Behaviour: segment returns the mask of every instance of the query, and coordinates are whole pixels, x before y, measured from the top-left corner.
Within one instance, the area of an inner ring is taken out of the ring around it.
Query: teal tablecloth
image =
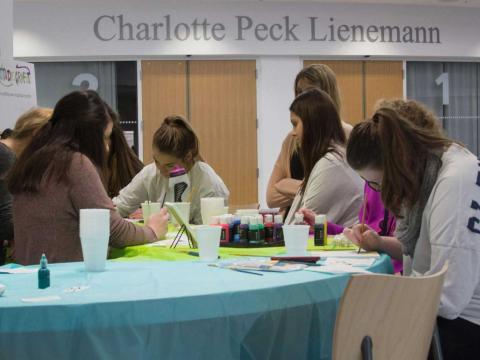
[[[246,359],[330,359],[332,336],[337,308],[349,275],[329,275],[304,271],[288,273],[265,273],[259,276],[212,267],[200,262],[119,262],[109,261],[105,273],[84,273],[82,263],[56,264],[50,266],[52,286],[45,290],[37,290],[37,274],[0,274],[0,282],[7,286],[4,296],[0,298],[0,359]],[[376,272],[392,273],[390,259],[383,254],[370,269]],[[22,302],[23,297],[58,295],[61,300],[34,304]],[[64,292],[75,286],[89,286],[85,290],[78,292]]]

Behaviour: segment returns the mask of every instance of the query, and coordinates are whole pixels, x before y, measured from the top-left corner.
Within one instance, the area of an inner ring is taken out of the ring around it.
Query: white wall
[[[1,0],[0,19],[0,58],[4,58],[9,59],[13,57],[13,0]]]
[[[258,197],[261,207],[266,207],[266,190],[271,172],[280,150],[282,142],[287,134],[291,129],[289,107],[294,97],[293,85],[295,76],[304,65],[300,57],[261,57],[257,59],[257,116],[259,121],[259,125],[257,133],[259,178],[258,185]]]

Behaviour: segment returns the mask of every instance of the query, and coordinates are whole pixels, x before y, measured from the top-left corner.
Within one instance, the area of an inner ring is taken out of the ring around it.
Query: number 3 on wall
[[[98,80],[93,74],[89,73],[81,73],[76,76],[73,80],[72,85],[80,87],[81,90],[92,90],[96,91],[98,88]]]
[[[442,73],[435,81],[437,85],[442,85],[442,104],[445,105],[449,105],[449,74],[447,73]]]

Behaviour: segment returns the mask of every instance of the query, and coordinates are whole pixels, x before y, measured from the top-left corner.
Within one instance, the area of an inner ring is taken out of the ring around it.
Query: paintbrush
[[[364,196],[364,200],[363,209],[361,225],[360,230],[363,238],[363,234],[365,229],[365,220],[366,212],[367,200],[366,196]],[[357,253],[359,254],[361,250],[361,246],[360,245]]]

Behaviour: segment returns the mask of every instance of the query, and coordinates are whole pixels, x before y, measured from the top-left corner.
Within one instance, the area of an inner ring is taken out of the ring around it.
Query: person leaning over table
[[[168,215],[165,209],[149,218],[145,227],[139,227],[121,218],[115,210],[113,205],[105,190],[102,177],[107,155],[108,140],[111,134],[113,124],[105,104],[95,91],[74,91],[59,100],[48,123],[40,129],[18,159],[7,178],[7,185],[13,196],[13,214],[16,262],[26,265],[38,263],[43,252],[51,262],[82,261],[82,252],[79,234],[79,210],[85,208],[97,208],[110,209],[110,246],[121,247],[152,242],[164,236],[167,230]]]
[[[216,173],[201,157],[199,147],[199,140],[194,130],[188,122],[180,116],[169,116],[164,119],[161,125],[154,134],[152,147],[154,163],[147,165],[113,200],[119,213],[123,216],[128,216],[140,207],[142,203],[146,201],[161,202],[168,190],[170,171],[178,165],[186,170],[190,183],[189,189],[190,207],[190,221],[194,224],[202,224],[200,204],[200,199],[207,197],[222,197],[228,202],[229,192],[223,181]]]
[[[464,147],[445,137],[414,126],[391,108],[381,106],[373,116],[372,120],[356,125],[351,134],[347,148],[347,162],[361,175],[370,186],[380,191],[385,206],[397,216],[397,228],[395,237],[381,237],[374,230],[356,225],[351,229],[346,229],[343,233],[355,243],[367,250],[382,251],[397,259],[403,259],[404,274],[413,276],[434,274],[439,271],[447,261],[449,266],[442,291],[437,321],[444,359],[480,359],[480,262],[480,186],[479,180],[480,169],[478,159]]]
[[[305,91],[296,97],[290,107],[293,128],[292,133],[299,139],[301,159],[305,169],[305,177],[287,216],[285,223],[289,224],[293,222],[295,213],[301,208],[307,208],[317,213],[325,214],[333,222],[351,225],[355,222],[357,213],[362,201],[362,180],[347,164],[345,158],[345,148],[346,138],[336,107],[328,94],[320,89],[313,88]]]
[[[365,211],[365,218],[363,215],[363,205],[360,209],[358,219],[359,224],[364,219],[366,224],[382,236],[393,236],[395,231],[396,221],[394,214],[384,207],[380,192],[374,188],[365,183],[364,190],[364,202],[366,202]],[[414,100],[393,99],[395,100],[379,100],[375,106],[375,109],[386,106],[392,108],[406,120],[410,122],[415,126],[422,128],[437,136],[444,136],[443,130],[441,129],[439,121],[433,113],[422,104]],[[344,225],[328,222],[328,234],[331,235],[341,234],[345,228]],[[299,210],[304,214],[305,219],[312,227],[314,223],[315,213],[309,209],[303,208]],[[392,261],[396,274],[402,270],[402,262],[393,258]]]
[[[12,203],[12,197],[6,186],[5,179],[9,170],[12,168],[16,158],[20,155],[31,140],[36,132],[48,121],[52,113],[52,109],[46,108],[33,108],[20,116],[17,120],[14,127],[9,136],[0,140],[0,265],[4,263],[4,251],[3,249],[4,241],[13,241]]]
[[[271,174],[267,188],[267,205],[272,208],[279,207],[284,211],[288,212],[290,206],[302,183],[304,176],[304,171],[302,163],[297,139],[291,131],[283,141],[280,153],[277,159]],[[294,84],[294,92],[296,97],[305,90],[314,87],[318,88],[326,92],[331,98],[339,114],[340,112],[341,102],[335,74],[326,64],[313,64],[303,69],[297,74]],[[347,139],[352,128],[350,124],[342,121],[341,123]]]

